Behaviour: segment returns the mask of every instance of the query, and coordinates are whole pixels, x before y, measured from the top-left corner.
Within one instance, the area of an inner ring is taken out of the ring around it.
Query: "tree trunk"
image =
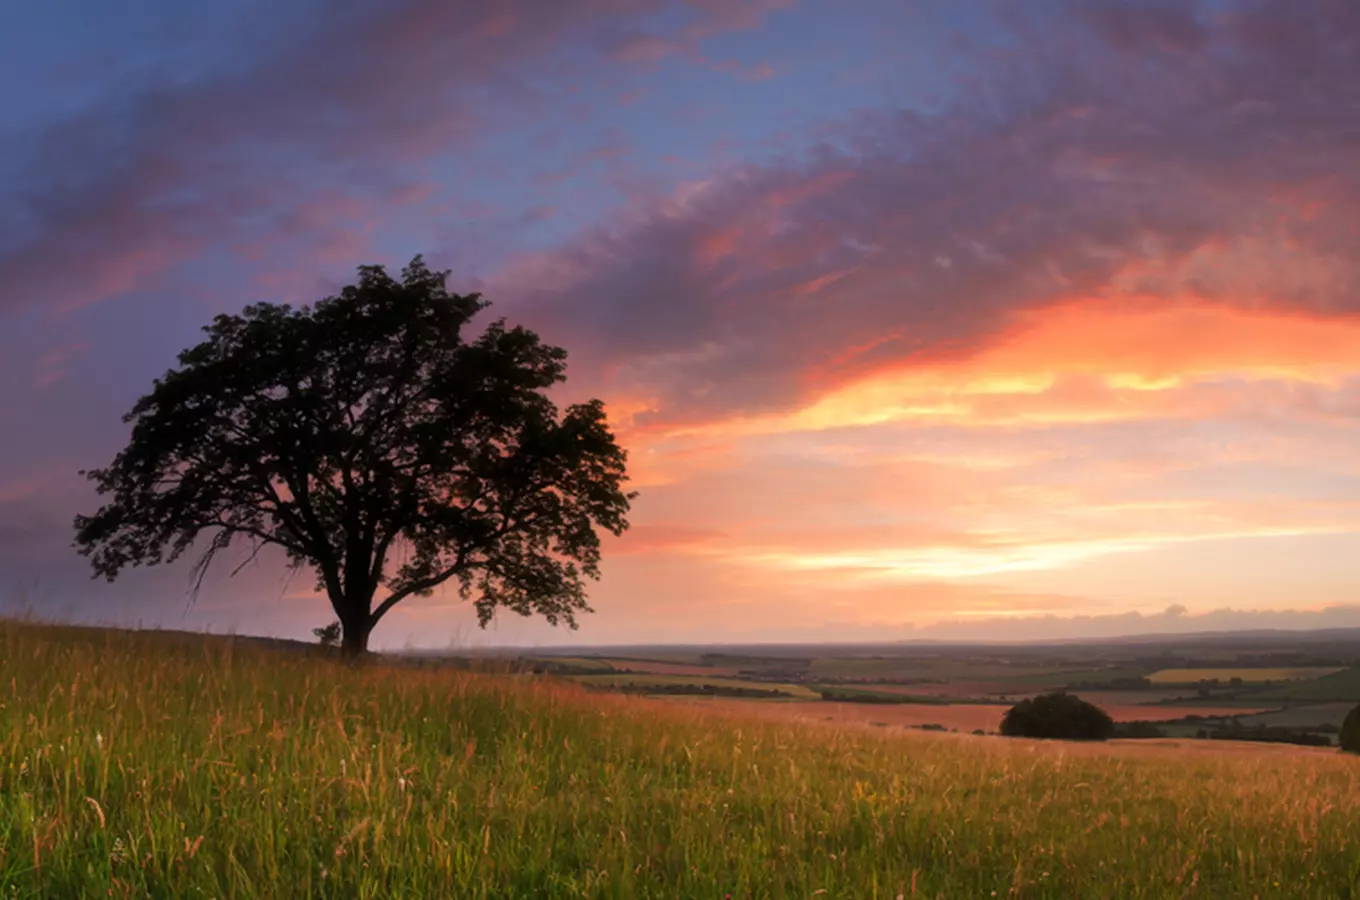
[[[343,655],[350,659],[357,659],[367,654],[369,636],[371,631],[371,625],[365,616],[347,620],[342,620],[342,642],[341,647]]]
[[[342,627],[341,646],[342,655],[348,659],[357,660],[367,654],[369,637],[374,626],[375,622],[371,613],[372,603],[372,592],[365,595],[359,592],[348,594],[342,591],[332,591],[329,598]]]

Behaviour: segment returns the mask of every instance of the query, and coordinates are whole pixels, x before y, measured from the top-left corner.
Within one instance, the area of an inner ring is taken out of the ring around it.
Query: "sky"
[[[484,632],[454,592],[402,603],[374,631],[375,647],[705,642],[1076,638],[1135,633],[1360,626],[1360,6],[1353,0],[917,0],[237,0],[221,3],[55,1],[0,4],[0,453],[0,608],[48,618],[300,637],[334,617],[311,583],[266,554],[231,578],[223,565],[192,600],[187,566],[132,571],[108,585],[71,549],[71,519],[99,502],[78,470],[106,465],[129,437],[121,417],[213,316],[258,301],[308,303],[339,290],[363,263],[399,267],[417,253],[450,274],[450,290],[482,292],[496,314],[533,329],[571,354],[562,400],[603,398],[639,491],[627,535],[606,541],[603,574],[577,633],[503,614]]]

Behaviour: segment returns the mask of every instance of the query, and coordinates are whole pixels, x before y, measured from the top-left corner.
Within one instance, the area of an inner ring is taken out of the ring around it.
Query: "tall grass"
[[[1325,753],[1175,754],[953,735],[887,734],[732,718],[623,697],[593,695],[549,680],[373,665],[355,669],[324,659],[249,647],[238,641],[0,624],[0,897],[695,897],[700,898],[1093,897],[1352,897],[1360,877],[1360,760]]]

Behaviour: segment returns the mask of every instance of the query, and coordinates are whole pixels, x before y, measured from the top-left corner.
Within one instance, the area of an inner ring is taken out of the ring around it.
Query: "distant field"
[[[1023,685],[1002,681],[952,681],[911,684],[866,684],[856,685],[857,689],[892,695],[902,695],[944,700],[993,697],[1002,695],[1025,696],[1035,692],[1032,685]]]
[[[1141,678],[1147,675],[1147,668],[1120,666],[1104,666],[1096,668],[1066,668],[1052,669],[1033,674],[1018,674],[1011,680],[1022,683],[1035,683],[1052,686],[1065,686],[1077,684],[1107,684],[1117,680]]]
[[[778,691],[794,698],[818,699],[819,695],[808,687],[796,684],[757,681],[728,678],[656,674],[598,674],[592,675],[568,676],[574,682],[595,687],[622,688],[644,688],[648,686],[699,686],[708,685],[714,687],[740,688],[765,691]]]
[[[856,690],[893,696],[906,696],[941,702],[975,699],[996,702],[1005,696],[1007,704],[1036,694],[1048,689],[1031,683],[1021,684],[998,681],[961,681],[941,684],[932,683],[912,685],[878,684],[855,685]],[[1126,706],[1152,704],[1197,697],[1194,690],[1164,687],[1142,691],[1074,690],[1076,695],[1098,705]]]
[[[737,668],[728,666],[711,666],[660,659],[656,660],[612,657],[574,656],[545,656],[541,657],[528,657],[529,661],[547,663],[558,667],[591,670],[611,669],[621,672],[664,675],[733,676],[738,673]]]
[[[1139,706],[1157,704],[1197,697],[1194,691],[1181,688],[1163,688],[1136,691],[1098,690],[1075,690],[1071,692],[1083,699],[1101,706]]]
[[[697,702],[733,709],[743,709],[765,718],[892,726],[915,726],[933,724],[968,732],[978,729],[989,732],[998,732],[1003,715],[1011,708],[1011,704],[899,704],[885,705],[837,701],[761,703],[757,700],[729,698],[693,698]],[[1266,708],[1247,709],[1205,705],[1197,707],[1119,706],[1101,706],[1117,722],[1148,721],[1154,722],[1171,721],[1193,714],[1201,717],[1244,716],[1270,711]],[[686,702],[692,698],[664,698]]]
[[[1153,684],[1194,684],[1203,680],[1217,680],[1225,685],[1235,677],[1246,683],[1255,683],[1315,679],[1341,671],[1334,667],[1299,667],[1295,668],[1176,668],[1160,670],[1147,676]]]
[[[1331,750],[1222,742],[1115,742],[1097,746],[919,732],[860,724],[763,718],[793,706],[825,711],[837,704],[650,700],[586,691],[557,677],[506,677],[378,663],[354,668],[310,653],[262,649],[239,640],[28,628],[0,622],[0,897],[309,898],[469,897],[594,900],[720,898],[1163,898],[1336,898],[1356,896],[1360,762]],[[875,714],[916,710],[910,705],[874,709]]]
[[[934,681],[963,680],[975,681],[1026,678],[1042,678],[1050,669],[1044,667],[1012,666],[994,662],[928,657],[846,658],[813,658],[807,668],[809,680],[836,679],[861,679],[930,680]]]
[[[714,666],[658,660],[648,660],[624,658],[608,658],[600,661],[617,670],[660,675],[732,676],[738,675],[738,668],[730,666]]]
[[[530,661],[549,663],[557,666],[586,669],[612,668],[609,662],[604,659],[589,657],[546,656],[548,657],[531,657]]]
[[[1116,722],[1128,722],[1139,721],[1162,722],[1172,721],[1191,716],[1210,718],[1233,716],[1245,716],[1273,711],[1271,707],[1239,707],[1216,705],[1178,706],[1109,705],[1099,704]]]
[[[1334,672],[1312,680],[1273,687],[1257,696],[1267,699],[1273,699],[1307,701],[1348,701],[1352,703],[1360,703],[1360,668],[1352,668]]]
[[[762,703],[758,701],[729,698],[679,698],[662,698],[666,703],[698,704],[705,708],[734,712],[762,719],[790,722],[836,723],[840,725],[914,727],[930,724],[966,732],[979,729],[994,732],[998,730],[1003,716],[1010,707],[1006,705],[964,704],[900,704],[882,705],[834,701]]]
[[[1342,702],[1293,707],[1252,716],[1243,715],[1240,721],[1247,726],[1261,724],[1299,728],[1312,728],[1332,725],[1339,728],[1346,716],[1355,705],[1349,702]]]
[[[855,684],[836,683],[828,685],[809,685],[822,699],[830,701],[861,702],[871,704],[904,704],[947,705],[953,702],[953,698],[946,698],[902,691],[879,690],[877,685],[863,686]]]

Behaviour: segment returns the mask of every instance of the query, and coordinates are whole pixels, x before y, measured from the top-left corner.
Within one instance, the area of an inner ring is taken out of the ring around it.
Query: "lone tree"
[[[492,321],[476,338],[464,334],[472,318],[487,305],[478,294],[452,295],[445,287],[447,272],[430,271],[417,256],[396,281],[380,266],[360,266],[358,282],[308,308],[259,302],[203,328],[208,339],[179,355],[179,367],[166,373],[124,418],[133,425],[130,443],[107,468],[84,473],[110,501],[93,515],[76,517],[76,546],[91,559],[95,575],[112,581],[125,567],[169,563],[197,544],[202,550],[191,572],[195,592],[217,553],[239,539],[252,545],[251,559],[267,544],[281,548],[295,567],[311,567],[340,620],[346,654],[363,654],[374,625],[399,602],[452,581],[473,602],[483,628],[499,607],[576,627],[575,613],[588,610],[583,577],[599,578],[599,527],[618,536],[627,528],[626,454],[616,443],[598,399],[559,411],[544,392],[564,379],[566,353],[526,329]]]
[[[1340,731],[1339,738],[1340,748],[1344,751],[1350,753],[1360,753],[1360,704],[1351,709],[1343,721]]]
[[[1114,734],[1114,720],[1100,708],[1073,695],[1058,691],[1023,700],[1013,706],[1004,716],[1000,730],[1002,735],[1041,738],[1076,740],[1106,740]]]

